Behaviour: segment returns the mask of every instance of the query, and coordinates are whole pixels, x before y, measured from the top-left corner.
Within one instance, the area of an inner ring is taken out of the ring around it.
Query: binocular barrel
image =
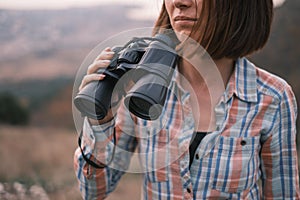
[[[99,120],[104,118],[107,114],[108,111],[110,107],[111,100],[111,96],[112,96],[110,91],[113,91],[114,87],[116,84],[118,80],[112,77],[106,77],[105,79],[100,82],[101,81],[95,81],[90,83],[86,85],[82,91],[78,93],[74,100],[74,103],[76,107],[82,114],[82,115],[86,116],[90,118]]]
[[[100,81],[95,81],[91,82],[84,87],[77,95],[74,99],[74,104],[81,114],[90,118],[100,120],[104,118],[107,114],[111,106],[112,97],[112,93],[114,88],[118,81],[126,72],[132,68],[134,64],[138,63],[143,53],[141,50],[136,48],[132,49],[127,49],[119,54],[119,51],[122,49],[119,47],[111,49],[116,53],[111,62],[109,66],[105,69],[100,69],[97,73],[102,73],[106,75],[104,79]],[[117,92],[122,92],[121,90]]]
[[[129,111],[138,117],[147,120],[156,120],[161,114],[165,101],[171,79],[176,66],[177,60],[177,55],[174,49],[175,45],[167,36],[163,35],[159,35],[160,39],[165,42],[154,41],[150,44],[141,60],[137,66],[134,70],[136,84],[133,87],[127,94],[124,100],[125,104]]]

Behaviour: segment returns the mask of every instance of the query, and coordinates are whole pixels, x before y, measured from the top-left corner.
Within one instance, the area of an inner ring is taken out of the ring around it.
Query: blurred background
[[[107,38],[126,30],[153,26],[155,18],[158,14],[162,0],[87,0],[83,1],[65,0],[47,0],[43,1],[35,0],[0,0],[0,199],[81,199],[73,169],[73,155],[77,142],[77,136],[72,115],[72,91],[76,73],[84,59],[95,46]],[[300,51],[299,42],[300,32],[299,22],[300,0],[277,0],[276,4],[275,15],[271,37],[266,47],[249,58],[259,66],[280,76],[287,80],[292,87],[298,99],[300,99],[300,86],[299,82],[300,72],[299,63]],[[137,174],[127,174],[120,183],[116,191],[109,199],[140,199],[141,176]]]

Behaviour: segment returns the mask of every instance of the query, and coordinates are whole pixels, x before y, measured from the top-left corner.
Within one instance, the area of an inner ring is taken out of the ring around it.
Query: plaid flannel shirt
[[[295,97],[289,85],[282,79],[255,66],[245,58],[241,58],[236,61],[234,72],[229,81],[225,91],[215,109],[216,121],[216,130],[208,134],[201,142],[196,151],[194,160],[189,170],[189,153],[188,149],[194,130],[194,123],[192,109],[189,103],[190,95],[179,87],[174,79],[171,83],[171,91],[168,95],[161,117],[154,122],[142,120],[133,116],[121,105],[115,119],[101,126],[91,126],[85,119],[83,131],[82,146],[86,155],[90,158],[102,162],[108,162],[112,156],[113,142],[112,132],[115,128],[117,136],[117,146],[112,164],[104,169],[96,169],[86,163],[79,149],[76,150],[74,158],[75,169],[83,199],[103,199],[114,190],[119,180],[128,167],[133,152],[138,152],[144,174],[143,192],[141,199],[166,199],[170,200],[183,199],[300,199],[297,153],[296,148],[296,119],[297,111]]]

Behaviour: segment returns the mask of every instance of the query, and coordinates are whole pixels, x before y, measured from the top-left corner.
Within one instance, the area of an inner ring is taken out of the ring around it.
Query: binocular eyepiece
[[[162,109],[165,103],[168,88],[176,66],[178,56],[175,50],[176,45],[173,39],[169,35],[163,34],[158,34],[154,37],[148,38],[134,38],[122,47],[113,48],[115,54],[110,64],[106,69],[97,71],[98,73],[102,73],[106,75],[104,79],[100,81],[95,81],[88,84],[80,91],[74,99],[74,104],[81,114],[90,118],[100,120],[104,118],[111,107],[113,107],[112,103],[112,93],[119,79],[130,70],[132,70],[130,74],[135,77],[130,77],[135,84],[126,95],[124,91],[117,91],[119,97],[125,96],[124,102],[129,111],[136,116],[146,120],[155,120],[161,115]]]

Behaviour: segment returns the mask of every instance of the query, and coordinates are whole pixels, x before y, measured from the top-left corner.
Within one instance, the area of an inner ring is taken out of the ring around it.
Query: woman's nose
[[[191,7],[193,3],[193,0],[173,0],[174,6],[181,9]]]

